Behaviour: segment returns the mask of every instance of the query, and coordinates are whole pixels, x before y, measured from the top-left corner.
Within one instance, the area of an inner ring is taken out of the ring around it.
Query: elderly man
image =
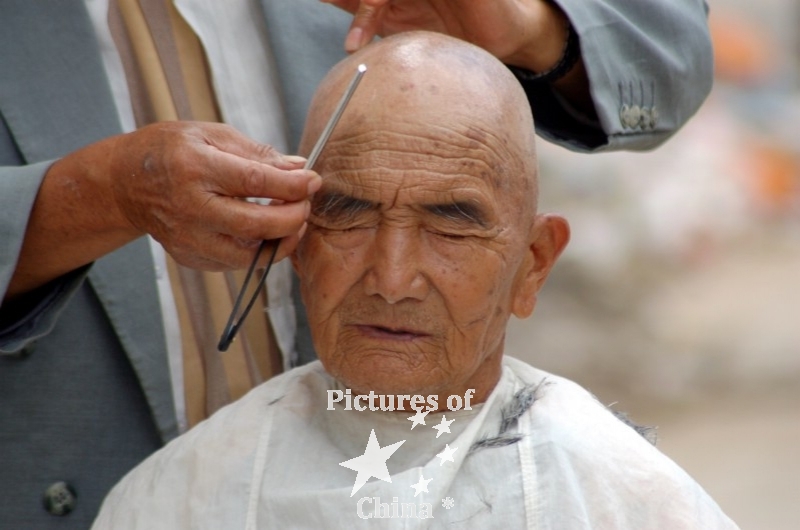
[[[564,218],[536,213],[537,173],[532,121],[523,92],[507,68],[480,48],[439,34],[409,33],[383,40],[339,64],[324,81],[313,103],[302,144],[306,152],[314,142],[359,61],[370,68],[318,162],[324,185],[313,197],[308,229],[293,257],[320,360],[267,382],[161,450],[128,475],[107,498],[94,528],[353,528],[383,523],[385,527],[530,528],[736,528],[692,478],[575,384],[503,356],[505,328],[511,314],[526,318],[534,309],[537,293],[570,235]]]
[[[711,89],[712,63],[704,0],[556,0],[329,0],[224,0],[6,0],[0,3],[0,200],[0,452],[0,516],[3,528],[86,529],[110,487],[127,471],[165,443],[288,364],[306,362],[314,356],[301,305],[294,301],[289,261],[273,269],[259,305],[270,312],[255,311],[225,356],[217,352],[218,337],[231,308],[231,274],[206,272],[247,266],[260,240],[283,238],[279,257],[289,252],[307,218],[309,194],[322,182],[315,173],[299,169],[304,161],[277,154],[296,152],[309,101],[322,76],[344,55],[343,42],[351,52],[373,37],[408,29],[432,29],[458,36],[486,49],[512,67],[534,106],[540,135],[577,150],[648,149],[666,140],[692,115]],[[239,200],[243,195],[283,199],[284,206],[265,208]],[[178,119],[168,126],[144,124]],[[223,121],[233,127],[201,122]]]

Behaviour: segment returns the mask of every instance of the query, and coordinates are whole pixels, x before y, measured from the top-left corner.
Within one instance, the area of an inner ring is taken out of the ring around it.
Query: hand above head
[[[345,42],[345,50],[352,53],[365,46],[377,35],[386,36],[409,30],[425,30],[443,33],[472,43],[486,50],[506,64],[529,70],[537,74],[548,72],[559,64],[565,53],[569,30],[569,20],[557,5],[547,0],[319,0],[330,3],[355,15]],[[588,117],[594,116],[595,110],[589,88],[590,84],[581,58],[553,83],[552,87],[576,109],[580,110]]]
[[[323,0],[355,15],[345,43],[348,52],[354,52],[369,43],[375,35],[386,36],[408,30],[428,30],[447,34],[472,43],[485,49],[507,64],[526,68],[538,73],[548,70],[556,64],[560,58],[566,41],[566,17],[556,5],[544,0]]]
[[[207,270],[226,270],[249,266],[260,240],[282,238],[276,259],[286,256],[297,244],[309,212],[308,198],[322,183],[317,173],[303,169],[304,158],[284,156],[270,147],[252,141],[226,125],[195,122],[161,122],[127,134],[108,138],[72,153],[53,164],[46,173],[30,218],[19,260],[7,296],[23,293],[90,262],[145,234],[152,234],[180,264]],[[270,198],[276,202],[266,206],[245,201],[245,197]]]

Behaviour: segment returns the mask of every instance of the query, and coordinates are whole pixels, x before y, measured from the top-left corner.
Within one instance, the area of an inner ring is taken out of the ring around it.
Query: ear
[[[519,318],[526,318],[531,315],[536,304],[538,294],[557,259],[569,241],[570,233],[569,223],[563,217],[555,215],[537,215],[530,232],[528,249],[515,279],[511,309],[512,313]]]

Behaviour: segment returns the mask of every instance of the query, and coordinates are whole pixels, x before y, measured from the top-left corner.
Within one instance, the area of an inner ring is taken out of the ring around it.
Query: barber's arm
[[[292,250],[308,215],[308,197],[322,182],[315,173],[302,169],[304,159],[284,156],[244,137],[226,125],[171,122],[151,125],[129,134],[111,137],[69,154],[48,167],[15,168],[9,172],[17,175],[20,199],[32,203],[15,219],[3,215],[3,228],[16,235],[16,248],[3,248],[2,294],[4,310],[13,305],[17,298],[82,267],[145,234],[151,234],[182,264],[208,270],[222,270],[247,267],[260,240],[282,238],[279,258]],[[239,197],[270,197],[283,202],[266,207],[244,201]],[[26,170],[34,175],[43,171],[38,189],[24,182]],[[13,185],[13,179],[3,180],[5,188]]]
[[[709,93],[713,75],[712,51],[706,18],[707,6],[704,0],[639,0],[504,0],[489,2],[476,0],[324,0],[355,14],[346,43],[349,52],[366,44],[375,35],[386,35],[410,29],[423,29],[445,32],[483,47],[508,64],[523,84],[533,107],[538,132],[546,138],[578,152],[622,149],[641,150],[656,147],[679,129],[694,113]]]
[[[11,165],[24,163],[14,149],[2,148],[13,145],[0,141],[0,157],[4,164],[0,166],[0,300],[0,354],[18,352],[31,342],[49,331],[53,326],[64,305],[81,283],[86,271],[84,267],[40,287],[16,296],[12,299],[3,299],[14,273],[25,234],[27,222],[40,185],[52,161],[46,161],[25,165]],[[0,127],[0,136],[4,133]]]

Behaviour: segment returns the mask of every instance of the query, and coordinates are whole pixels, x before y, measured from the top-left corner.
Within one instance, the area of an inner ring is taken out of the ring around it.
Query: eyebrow
[[[312,213],[317,216],[324,217],[349,217],[365,211],[377,209],[378,205],[374,203],[337,192],[325,192],[327,193],[317,194],[313,202],[312,209]]]
[[[423,205],[423,209],[430,213],[450,221],[462,223],[476,224],[484,228],[489,224],[483,209],[478,205],[471,202],[459,201],[455,202]]]

